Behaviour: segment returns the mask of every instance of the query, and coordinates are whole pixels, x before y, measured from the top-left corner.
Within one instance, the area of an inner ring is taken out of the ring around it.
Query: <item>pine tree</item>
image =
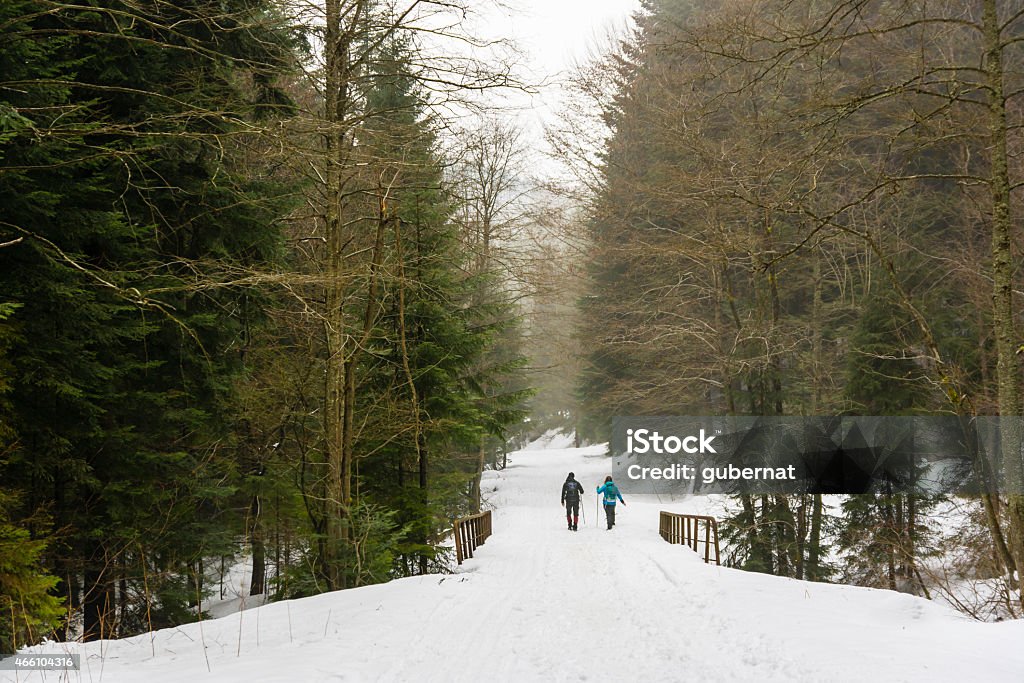
[[[369,110],[377,113],[369,118],[361,135],[374,177],[390,181],[376,191],[381,276],[378,288],[370,287],[362,306],[376,311],[359,374],[365,378],[359,398],[359,422],[373,424],[356,443],[362,504],[375,504],[393,512],[392,527],[397,544],[377,543],[396,552],[394,568],[398,574],[423,573],[437,567],[440,538],[450,519],[466,509],[465,490],[474,475],[474,455],[485,436],[500,437],[506,427],[521,418],[522,391],[488,392],[486,387],[495,386],[523,363],[519,357],[484,359],[494,346],[508,317],[502,305],[485,301],[480,295],[491,274],[473,275],[468,267],[470,258],[459,241],[458,225],[452,220],[453,200],[443,183],[443,167],[415,79],[411,75],[409,46],[397,38],[386,43],[376,62],[380,71],[366,95]],[[386,414],[373,416],[382,404],[388,406]]]
[[[0,51],[7,75],[24,83],[19,89],[4,89],[0,198],[5,208],[5,229],[24,241],[0,253],[0,288],[21,307],[12,348],[12,420],[19,437],[8,472],[22,494],[20,516],[51,508],[53,527],[68,530],[52,547],[53,569],[72,605],[84,607],[86,638],[113,635],[117,620],[140,627],[143,613],[157,625],[192,618],[186,607],[202,591],[197,571],[204,554],[226,550],[230,539],[212,517],[231,490],[221,484],[232,465],[220,445],[230,441],[230,379],[238,369],[239,355],[230,351],[242,333],[240,310],[258,299],[249,293],[215,286],[222,273],[266,263],[278,250],[279,193],[271,183],[255,180],[239,164],[240,121],[281,110],[270,80],[283,66],[289,39],[264,26],[267,14],[252,2],[78,7],[59,13],[39,11],[39,2],[5,4],[7,39]],[[141,583],[148,572],[159,610],[127,604],[126,580]]]
[[[0,656],[14,652],[22,645],[33,643],[56,627],[63,612],[61,601],[50,593],[58,580],[46,571],[43,556],[48,542],[31,536],[25,522],[17,525],[10,520],[10,510],[16,507],[13,492],[3,483],[0,487],[0,613],[6,617],[0,620]],[[10,423],[11,404],[8,396],[11,367],[7,356],[11,332],[7,319],[16,312],[16,306],[0,302],[0,481],[7,482],[8,453],[12,450],[17,437]]]
[[[26,645],[33,644],[53,631],[65,613],[60,600],[50,593],[59,579],[45,571],[43,557],[47,547],[47,541],[32,538],[28,530],[13,524],[8,517],[7,511],[14,501],[0,488],[0,608],[5,618],[0,621],[0,655],[9,654]]]

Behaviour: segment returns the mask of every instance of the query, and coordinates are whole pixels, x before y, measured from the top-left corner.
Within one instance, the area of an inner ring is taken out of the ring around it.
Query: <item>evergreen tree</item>
[[[45,571],[43,559],[47,544],[45,540],[33,539],[27,529],[13,524],[8,517],[8,510],[14,501],[0,488],[0,607],[5,618],[0,621],[0,656],[12,653],[24,645],[33,644],[52,631],[58,624],[64,612],[61,601],[50,593],[57,583],[57,578]]]
[[[226,548],[225,525],[213,515],[231,489],[222,485],[232,466],[221,446],[230,440],[230,379],[238,368],[237,340],[242,334],[239,312],[253,300],[242,291],[212,287],[221,271],[263,264],[276,256],[280,202],[274,185],[254,179],[239,163],[239,124],[281,104],[271,85],[274,72],[284,67],[289,38],[267,25],[265,8],[254,3],[193,3],[187,6],[90,3],[58,13],[38,11],[43,3],[4,4],[6,39],[0,51],[5,75],[24,84],[0,93],[4,125],[0,198],[5,208],[3,234],[25,239],[0,253],[0,290],[21,307],[12,348],[12,420],[19,437],[5,472],[20,491],[21,517],[48,508],[53,526],[65,533],[51,545],[52,568],[72,606],[83,605],[86,638],[114,634],[118,619],[126,632],[151,618],[155,625],[191,618],[186,606],[202,592],[198,569],[204,554]],[[127,605],[126,581],[142,583],[149,574],[148,605]]]
[[[366,106],[376,114],[368,119],[362,135],[375,177],[391,179],[385,195],[378,189],[377,229],[380,233],[382,282],[368,306],[381,312],[373,317],[372,340],[361,371],[367,380],[360,395],[361,412],[377,426],[356,443],[363,501],[393,511],[393,530],[398,533],[394,569],[400,574],[428,571],[435,566],[442,534],[450,518],[465,510],[465,490],[473,476],[472,457],[487,434],[500,439],[505,428],[522,418],[523,391],[487,392],[523,364],[519,357],[485,359],[498,340],[508,315],[506,306],[479,294],[491,285],[490,274],[467,274],[470,256],[461,248],[450,195],[443,186],[443,168],[415,79],[410,74],[411,55],[406,44],[397,39],[388,43],[377,60],[381,73],[373,78]],[[369,414],[384,402],[389,406],[383,426]]]
[[[10,510],[15,507],[14,493],[7,487],[5,474],[9,454],[17,439],[10,422],[11,405],[8,396],[11,367],[7,355],[11,333],[7,320],[16,310],[16,306],[0,302],[0,483],[0,521],[0,612],[6,616],[0,620],[0,656],[12,653],[23,645],[32,643],[53,630],[63,613],[61,601],[50,593],[58,579],[45,571],[43,556],[47,541],[32,538],[26,524],[37,526],[32,519],[15,526],[10,517]]]

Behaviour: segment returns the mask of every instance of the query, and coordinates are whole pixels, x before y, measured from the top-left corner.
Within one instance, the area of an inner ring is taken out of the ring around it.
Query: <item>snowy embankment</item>
[[[547,681],[619,680],[636,681],[1020,681],[1024,678],[1024,622],[976,623],[941,605],[895,592],[797,581],[704,565],[689,549],[667,544],[658,535],[658,509],[702,513],[707,499],[666,500],[629,495],[612,532],[597,523],[594,490],[611,465],[599,448],[570,449],[565,442],[550,439],[544,448],[511,453],[506,471],[488,473],[486,488],[494,512],[494,536],[453,575],[408,578],[385,584],[281,603],[121,641],[36,647],[41,652],[69,651],[83,654],[82,671],[73,675],[0,672],[0,681],[239,681]],[[567,530],[558,500],[561,484],[570,469],[586,487],[586,521],[576,533]]]

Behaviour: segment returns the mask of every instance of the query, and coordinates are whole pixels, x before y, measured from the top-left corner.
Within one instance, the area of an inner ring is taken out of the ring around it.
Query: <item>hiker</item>
[[[615,513],[616,499],[626,505],[619,491],[613,481],[611,475],[607,476],[603,485],[597,488],[597,494],[603,493],[604,498],[603,502],[607,520],[607,529],[611,530],[615,523]]]
[[[561,505],[565,507],[568,530],[578,531],[578,524],[580,497],[583,492],[583,487],[574,477],[574,473],[570,472],[562,488],[561,497]]]

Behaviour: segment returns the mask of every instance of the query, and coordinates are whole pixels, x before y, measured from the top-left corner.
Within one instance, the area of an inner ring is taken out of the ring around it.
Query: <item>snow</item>
[[[526,446],[524,450],[562,450],[571,448],[574,442],[574,436],[571,432],[567,434],[559,430],[553,428]],[[595,448],[588,449],[588,452],[603,454],[607,451],[607,446],[603,444]]]
[[[144,681],[148,683],[290,681],[589,681],[610,679],[634,681],[1024,681],[1024,622],[978,623],[943,605],[896,592],[805,582],[704,565],[691,550],[665,543],[657,534],[659,509],[698,514],[709,506],[706,497],[659,501],[653,496],[627,496],[611,532],[598,523],[594,490],[611,466],[602,446],[574,449],[552,437],[545,448],[510,453],[508,469],[486,475],[495,534],[452,575],[431,575],[279,603],[119,641],[38,646],[36,652],[65,651],[84,654],[81,673],[0,672],[0,681]],[[586,488],[579,532],[568,531],[557,499],[562,481],[571,469]]]
[[[202,611],[215,618],[223,617],[235,612],[258,607],[266,603],[266,595],[250,596],[249,589],[251,584],[253,567],[252,556],[247,554],[238,561],[231,561],[222,575],[218,568],[208,569],[206,582],[210,585],[218,585],[219,590],[217,595],[202,602]],[[268,563],[266,573],[268,584],[273,578],[273,563]]]

